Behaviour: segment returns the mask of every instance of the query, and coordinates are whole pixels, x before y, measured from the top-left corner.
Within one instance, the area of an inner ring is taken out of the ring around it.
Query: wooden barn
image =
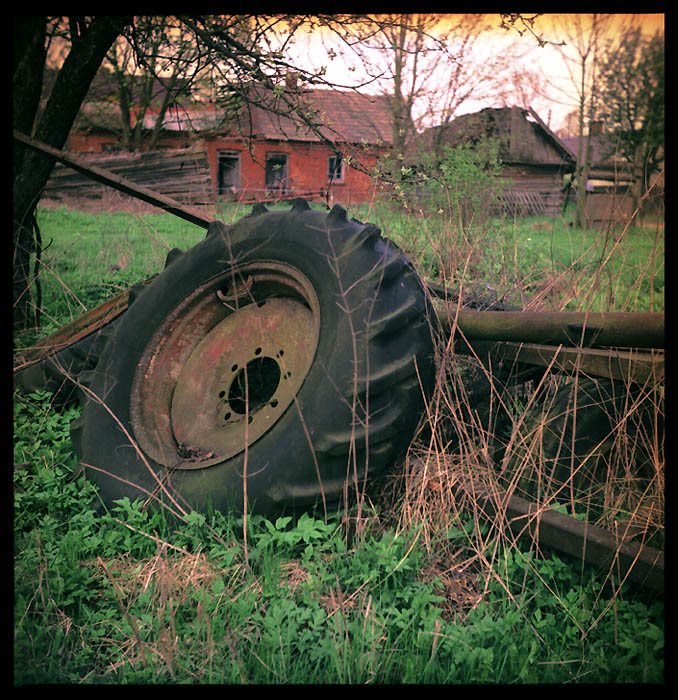
[[[187,109],[174,107],[164,117],[154,154],[115,154],[120,142],[110,114],[97,123],[90,118],[85,129],[78,122],[69,136],[69,152],[87,155],[96,164],[183,200],[198,203],[214,202],[220,199],[240,201],[275,201],[300,196],[315,197],[347,205],[368,200],[374,195],[375,184],[370,174],[379,158],[388,153],[392,140],[390,109],[386,96],[369,96],[352,91],[322,90],[299,90],[295,89],[295,97],[299,105],[321,128],[311,129],[289,109],[289,100],[275,94],[258,91],[246,105],[227,116],[215,104],[197,105]],[[56,170],[47,192],[63,191],[65,187],[87,186],[80,177]],[[146,117],[148,132],[155,126],[152,115]]]
[[[603,132],[599,123],[593,123],[590,132],[584,139],[582,147],[590,149],[590,163],[588,177],[586,184],[586,216],[589,223],[596,224],[611,222],[626,222],[632,217],[634,209],[633,198],[631,192],[633,177],[631,165],[620,157],[613,141]],[[577,153],[579,137],[562,139],[572,152]]]
[[[513,107],[509,108],[488,108],[475,113],[460,116],[446,125],[429,128],[419,136],[414,146],[410,160],[416,160],[416,153],[439,153],[444,144],[454,147],[464,144],[477,142],[481,137],[497,138],[499,142],[499,158],[502,163],[502,174],[509,185],[502,199],[502,209],[512,214],[553,216],[561,213],[564,197],[564,177],[574,171],[576,157],[558,137],[550,130],[533,110]]]

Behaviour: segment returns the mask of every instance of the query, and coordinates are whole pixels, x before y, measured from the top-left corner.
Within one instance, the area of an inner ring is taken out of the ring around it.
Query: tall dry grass
[[[462,577],[483,571],[487,579],[496,575],[494,558],[503,546],[516,544],[501,508],[488,524],[482,498],[474,498],[474,488],[497,496],[500,504],[515,495],[605,528],[624,541],[647,542],[662,548],[664,531],[664,393],[662,376],[652,376],[640,386],[628,379],[611,382],[579,372],[567,377],[544,371],[489,363],[479,356],[459,353],[452,338],[441,336],[437,350],[439,372],[436,390],[422,420],[421,431],[382,496],[387,506],[381,517],[397,524],[401,531],[420,528],[420,541],[428,550],[438,552],[439,570]],[[582,245],[572,244],[572,254],[566,264],[553,256],[549,262],[525,260],[519,220],[495,220],[483,212],[477,219],[441,216],[422,208],[405,210],[381,203],[366,214],[404,248],[424,277],[454,289],[454,302],[483,309],[502,299],[528,310],[603,307],[619,310],[633,307],[643,288],[650,290],[649,304],[653,308],[654,275],[663,265],[663,237],[657,229],[650,257],[633,262],[632,228],[607,226]],[[357,509],[344,514],[351,539],[376,526],[367,492],[359,493]],[[439,534],[470,515],[476,526],[468,532],[464,546],[445,547]],[[143,225],[144,232],[161,257],[172,244]],[[617,271],[632,262],[635,272],[626,288],[619,287]],[[528,221],[528,231],[551,236],[563,222],[547,222],[552,230]],[[450,595],[477,602],[478,591],[463,595],[450,583]],[[100,204],[107,212],[125,204],[118,196]],[[111,252],[120,260],[120,241],[111,243]],[[66,287],[67,283],[55,267],[54,276]],[[133,213],[140,219],[144,207]]]
[[[513,495],[529,500],[542,510],[551,508],[612,533],[620,544],[632,542],[663,549],[665,508],[664,399],[663,367],[639,382],[631,377],[613,380],[589,374],[582,368],[568,375],[537,368],[513,367],[479,355],[458,352],[452,339],[443,337],[439,344],[440,371],[436,391],[425,416],[426,427],[410,449],[401,472],[394,477],[390,497],[396,505],[400,528],[422,527],[422,543],[449,563],[448,572],[481,571],[486,584],[497,577],[499,554],[507,547],[527,547],[545,557],[551,549],[528,537],[518,542],[508,526],[507,505]],[[577,245],[566,265],[552,257],[550,266],[530,266],[519,243],[518,228],[535,227],[533,222],[495,221],[496,228],[489,227],[484,216],[479,227],[450,220],[443,222],[423,210],[401,212],[412,228],[417,221],[417,240],[411,234],[400,239],[417,262],[435,274],[434,280],[451,286],[455,303],[481,308],[505,299],[526,310],[662,310],[663,302],[656,294],[658,273],[663,281],[663,224],[660,217],[647,234],[652,237],[651,252],[637,260],[632,243],[641,233],[630,225],[607,225],[593,232],[586,246]],[[443,535],[453,522],[470,516],[477,525],[469,532],[463,548],[446,548]],[[484,506],[489,493],[496,507],[489,524]],[[554,232],[565,223],[557,220],[546,222],[546,235]],[[603,580],[610,580],[613,569],[599,572]]]
[[[336,623],[336,650],[348,673],[355,672],[354,656],[340,654],[353,643],[370,679],[388,630],[375,610],[376,584],[395,576],[413,549],[427,550],[418,577],[436,583],[443,620],[462,624],[497,585],[505,594],[506,605],[518,611],[522,630],[543,644],[528,605],[535,591],[527,581],[540,573],[526,558],[524,594],[516,593],[515,568],[508,565],[507,553],[531,551],[546,559],[551,551],[528,536],[519,540],[507,525],[506,500],[515,495],[606,528],[623,542],[646,542],[662,548],[664,532],[664,382],[658,374],[637,385],[628,379],[610,383],[579,372],[566,377],[539,370],[520,371],[479,354],[461,353],[451,337],[440,336],[437,352],[439,368],[437,386],[410,449],[379,492],[359,490],[356,509],[346,510],[340,526],[349,552],[381,529],[395,528],[394,542],[406,540],[402,556],[374,579],[368,575],[352,588],[335,580],[317,593],[326,618]],[[119,555],[77,564],[96,568],[95,581],[109,582],[116,594],[113,625],[129,624],[128,633],[97,638],[97,659],[106,666],[82,672],[81,680],[123,676],[127,669],[161,669],[167,681],[223,678],[217,671],[232,666],[236,682],[246,682],[252,665],[270,665],[269,681],[286,679],[273,661],[283,654],[282,648],[254,662],[249,651],[261,632],[251,617],[224,625],[219,616],[253,593],[258,615],[270,607],[271,583],[293,592],[312,578],[310,564],[297,555],[271,571],[250,566],[247,536],[221,545],[233,558],[229,565],[217,564],[205,554],[220,534],[203,526],[194,547],[175,546],[170,532],[154,541],[155,555]],[[374,220],[406,250],[423,276],[452,288],[455,303],[484,307],[502,299],[527,309],[558,309],[602,304],[619,311],[631,307],[652,289],[655,271],[661,268],[662,236],[655,236],[655,253],[639,263],[632,259],[631,230],[604,229],[594,251],[600,267],[591,266],[591,244],[576,249],[566,265],[554,256],[546,267],[538,260],[526,260],[517,229],[523,222],[459,221],[425,212],[396,211],[380,205],[362,220]],[[38,585],[19,622],[28,621],[43,596],[51,605],[50,624],[59,631],[51,648],[61,651],[62,639],[80,635],[91,644],[93,639],[48,585],[46,553],[41,555]],[[96,276],[122,286],[126,280],[95,266],[126,257],[130,275],[149,272],[134,256],[142,254],[134,238],[100,236],[102,255],[89,255],[88,283]],[[70,255],[55,248],[45,260],[59,286],[79,308],[92,305],[94,299],[82,294],[62,262]],[[601,618],[585,619],[553,584],[543,581],[564,619],[573,620],[583,641]],[[140,230],[152,249],[153,265],[176,243],[172,232],[160,231],[145,220]],[[429,656],[433,668],[449,631],[436,622]],[[600,579],[611,584],[611,615],[622,593],[615,570],[598,571]],[[623,288],[616,273],[621,260],[641,271]],[[542,664],[579,664],[555,651]],[[362,636],[348,634],[349,620],[358,619]],[[486,507],[488,493],[498,507],[488,518]],[[190,664],[183,662],[189,642],[196,653]],[[132,536],[148,541],[145,522]],[[209,593],[218,590],[216,609],[208,608]],[[191,594],[205,592],[196,605]],[[133,529],[132,522],[117,521],[124,528]]]

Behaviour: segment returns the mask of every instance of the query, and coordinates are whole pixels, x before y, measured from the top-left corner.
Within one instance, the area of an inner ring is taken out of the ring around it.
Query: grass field
[[[382,492],[363,502],[360,520],[307,514],[295,521],[191,513],[180,522],[125,500],[111,513],[97,513],[95,487],[75,475],[77,459],[70,445],[68,425],[80,413],[77,405],[56,411],[48,392],[14,396],[14,682],[19,685],[47,683],[664,683],[664,599],[620,581],[613,570],[600,571],[507,535],[500,523],[484,520],[476,504],[454,494],[459,475],[470,475],[607,527],[644,516],[645,534],[662,547],[664,529],[663,384],[644,387],[643,408],[650,399],[649,430],[629,428],[640,404],[625,408],[604,468],[597,466],[594,489],[546,490],[545,428],[565,384],[549,377],[538,387],[529,382],[501,395],[502,407],[490,403],[486,421],[480,421],[466,379],[477,369],[465,359],[448,357],[423,432]],[[583,232],[569,226],[569,219],[484,220],[462,227],[439,216],[375,205],[350,211],[349,215],[376,223],[406,251],[423,277],[473,292],[478,289],[526,309],[664,310],[664,226]],[[161,271],[168,250],[189,247],[205,237],[203,230],[169,215],[42,207],[37,214],[43,240],[43,329],[16,337],[18,349],[135,282]],[[249,212],[230,207],[218,213],[228,223]],[[634,467],[636,448],[644,457],[642,474]],[[641,445],[630,445],[629,436],[642,434]]]

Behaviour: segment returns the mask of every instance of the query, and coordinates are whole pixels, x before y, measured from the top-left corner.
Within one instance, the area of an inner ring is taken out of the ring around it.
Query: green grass
[[[246,558],[241,519],[193,514],[181,523],[123,499],[111,514],[96,514],[96,490],[73,473],[75,461],[67,446],[67,425],[78,409],[59,415],[50,410],[49,395],[42,391],[16,401],[15,468],[15,586],[14,675],[16,684],[56,683],[464,683],[663,682],[663,604],[628,595],[610,596],[593,574],[554,555],[542,559],[513,548],[495,554],[495,578],[488,578],[485,593],[479,584],[474,606],[449,606],[446,575],[431,566],[436,557],[420,545],[417,530],[399,531],[381,525],[349,547],[339,522],[303,515],[299,520],[250,518]],[[436,545],[468,548],[476,536],[472,521],[453,523]]]
[[[421,276],[453,286],[462,285],[469,289],[479,284],[488,285],[509,302],[523,308],[566,310],[615,311],[664,311],[664,226],[578,229],[572,226],[572,213],[553,218],[531,217],[516,219],[490,218],[464,229],[439,214],[391,207],[364,207],[359,208],[358,218],[375,222],[408,252]]]
[[[630,229],[622,234],[597,230],[582,231],[569,227],[569,218],[508,220],[492,219],[471,233],[453,228],[441,215],[398,211],[391,207],[361,207],[350,214],[375,223],[407,251],[422,276],[454,286],[462,283],[469,288],[480,283],[488,285],[510,302],[522,307],[534,303],[567,310],[663,311],[664,307],[664,250],[663,229]],[[176,247],[186,250],[204,237],[205,230],[169,214],[85,213],[63,207],[38,210],[44,245],[42,283],[45,314],[43,331],[50,331],[125,288],[162,270],[167,252]],[[229,224],[249,212],[249,208],[225,204],[219,212],[220,218]]]
[[[39,209],[38,220],[43,240],[43,270],[41,280],[46,319],[55,328],[100,303],[114,294],[162,270],[166,255],[173,247],[188,248],[204,237],[204,230],[169,214],[155,214],[135,215],[124,213],[109,213],[91,214],[69,209],[63,206],[56,209]]]
[[[162,271],[167,253],[174,248],[188,249],[205,237],[206,230],[168,213],[153,213],[137,214],[122,212],[89,213],[62,206],[55,208],[39,207],[38,218],[43,244],[41,283],[43,306],[41,336],[57,330],[60,326],[96,306],[117,292]],[[218,211],[218,219],[231,224],[251,211],[251,206],[224,204]],[[18,343],[25,345],[36,339],[37,333],[29,333],[19,338]]]
[[[14,683],[20,685],[51,683],[664,683],[664,600],[549,551],[536,555],[526,542],[517,547],[480,518],[476,510],[448,500],[435,501],[430,488],[420,501],[410,495],[424,493],[423,486],[381,494],[352,533],[339,515],[325,519],[310,514],[271,521],[250,515],[245,534],[242,518],[190,513],[181,521],[125,500],[111,513],[99,512],[96,489],[79,475],[67,428],[80,408],[53,409],[49,392],[14,396]],[[591,300],[606,308],[610,285],[624,284],[624,299],[613,293],[613,308],[663,309],[663,242],[655,231],[627,231],[616,245],[611,235],[578,232],[557,219],[548,230],[533,228],[543,220],[488,222],[465,234],[434,215],[424,218],[383,207],[349,213],[376,223],[406,249],[423,275],[452,282],[484,281],[513,300],[527,299],[535,288],[544,291],[540,304],[571,308]],[[49,331],[118,290],[161,270],[170,248],[186,248],[205,237],[203,230],[169,215],[86,214],[64,209],[38,211],[45,247],[43,289]],[[472,470],[481,469],[477,435],[464,453],[450,446],[436,458]],[[609,253],[609,269],[587,293],[588,267]],[[572,288],[555,285],[556,271],[583,266]],[[228,223],[246,212],[228,209],[221,213]],[[432,448],[415,444],[413,457]],[[17,340],[26,343],[37,335],[28,333]],[[640,277],[651,280],[641,289]]]

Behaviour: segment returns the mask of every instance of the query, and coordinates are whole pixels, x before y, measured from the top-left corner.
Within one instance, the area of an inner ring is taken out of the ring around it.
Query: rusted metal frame
[[[132,182],[100,167],[85,162],[63,151],[54,148],[14,130],[13,135],[15,140],[34,150],[50,156],[59,162],[87,176],[96,181],[158,207],[191,223],[206,229],[215,219],[205,216],[199,211],[192,207],[186,206],[167,196],[157,193],[150,189]]]
[[[132,290],[128,289],[117,294],[91,310],[74,319],[40,342],[40,345],[27,348],[22,354],[22,363],[13,369],[15,371],[21,370],[75,343],[106,325],[126,311],[129,305],[129,297]],[[154,278],[150,278],[139,284],[146,285]]]
[[[536,337],[557,338],[579,346],[550,345],[509,341],[504,338],[516,332],[514,311],[475,311],[448,306],[438,314],[442,328],[448,335],[457,330],[460,337],[455,338],[455,350],[481,357],[489,357],[524,365],[540,366],[549,371],[575,372],[582,371],[588,374],[642,383],[651,378],[662,380],[664,371],[664,353],[659,351],[641,352],[637,350],[597,349],[582,346],[582,342],[613,338],[616,345],[626,346],[630,338],[638,339],[632,324],[637,314],[578,315],[563,318],[566,324],[559,323],[559,314],[538,318]],[[623,541],[604,528],[591,525],[547,507],[497,489],[489,490],[474,480],[456,484],[458,493],[472,494],[487,519],[502,517],[507,528],[517,536],[528,536],[539,546],[548,546],[598,567],[611,567],[622,581],[627,580],[660,594],[664,593],[664,553],[644,544]],[[648,346],[663,345],[663,314],[645,315]],[[508,323],[482,324],[482,335],[473,322],[480,316],[499,321],[502,315]],[[593,334],[588,333],[585,323],[592,318],[597,324]]]
[[[459,481],[456,486],[458,494],[468,494],[479,505],[484,516],[491,520],[503,516],[506,526],[518,537],[529,537],[539,546],[546,545],[566,554],[580,559],[594,566],[613,570],[621,582],[627,580],[660,594],[664,593],[664,554],[659,550],[641,543],[622,541],[606,529],[583,522],[550,508],[500,490],[491,491],[476,481]]]
[[[652,351],[607,349],[575,348],[527,343],[476,341],[472,343],[474,352],[483,357],[490,356],[498,360],[515,364],[545,367],[551,371],[572,374],[582,372],[587,375],[607,378],[615,380],[644,384],[648,381],[661,381],[664,377],[664,351]],[[457,346],[463,351],[464,345]]]
[[[449,334],[457,327],[469,343],[475,340],[489,340],[576,347],[622,347],[659,349],[664,347],[664,313],[624,312],[543,312],[475,310],[459,308],[451,304],[437,310],[440,323],[444,331]]]

